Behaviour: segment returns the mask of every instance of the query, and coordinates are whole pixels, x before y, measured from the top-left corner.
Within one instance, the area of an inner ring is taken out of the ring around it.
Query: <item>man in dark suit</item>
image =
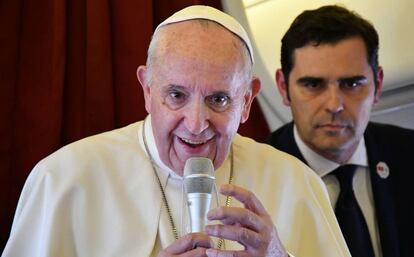
[[[282,68],[276,71],[276,82],[284,104],[291,107],[293,121],[273,132],[269,137],[267,142],[277,148],[299,158],[317,172],[326,184],[339,223],[351,252],[352,256],[382,256],[387,257],[414,256],[414,242],[412,234],[414,230],[414,204],[413,163],[414,131],[394,126],[369,122],[371,108],[379,99],[383,81],[383,70],[378,64],[378,35],[372,24],[353,12],[339,6],[325,6],[314,10],[305,11],[297,17],[282,39],[281,60]],[[343,178],[345,173],[348,178],[348,186]]]

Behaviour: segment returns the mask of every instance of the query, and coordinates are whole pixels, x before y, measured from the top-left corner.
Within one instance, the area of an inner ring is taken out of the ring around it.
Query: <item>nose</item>
[[[185,112],[184,117],[185,115],[184,123],[186,127],[187,130],[194,135],[198,135],[200,134],[209,127],[210,113],[210,111],[208,107],[202,100],[196,100],[183,111]]]
[[[339,86],[337,85],[329,85],[327,90],[326,92],[325,107],[326,111],[332,114],[335,114],[340,112],[344,109],[343,104],[343,96]]]

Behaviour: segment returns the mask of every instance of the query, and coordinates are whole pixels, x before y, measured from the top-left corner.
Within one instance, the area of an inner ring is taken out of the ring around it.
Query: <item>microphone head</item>
[[[214,167],[211,160],[209,158],[199,157],[192,157],[188,159],[187,158],[184,169],[184,177],[195,174],[203,174],[211,176],[215,175],[214,174]]]
[[[192,157],[187,160],[185,164],[184,171],[184,184],[187,193],[206,193],[211,194],[214,183],[214,167],[212,162],[210,159],[202,157]]]

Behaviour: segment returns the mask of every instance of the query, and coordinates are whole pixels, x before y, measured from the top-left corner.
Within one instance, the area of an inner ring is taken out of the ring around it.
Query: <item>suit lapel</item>
[[[383,257],[396,257],[400,256],[398,241],[399,241],[396,220],[397,220],[392,193],[392,170],[390,170],[390,175],[386,178],[381,178],[377,172],[377,164],[382,161],[382,154],[379,150],[373,137],[370,135],[368,126],[365,136],[365,142],[368,156],[372,189],[375,205],[375,211],[379,228],[379,231]]]

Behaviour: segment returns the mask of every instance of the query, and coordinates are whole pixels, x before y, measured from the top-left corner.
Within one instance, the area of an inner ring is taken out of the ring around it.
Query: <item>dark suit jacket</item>
[[[375,205],[375,210],[379,229],[382,251],[384,257],[414,257],[414,251],[414,152],[414,131],[390,125],[369,122],[364,135],[368,158],[372,189]],[[306,163],[295,142],[293,134],[293,122],[287,124],[270,134],[266,142],[280,150],[284,151],[297,157],[301,160]],[[377,164],[380,162],[385,162],[389,168],[389,176],[385,179],[380,177],[377,172]]]

